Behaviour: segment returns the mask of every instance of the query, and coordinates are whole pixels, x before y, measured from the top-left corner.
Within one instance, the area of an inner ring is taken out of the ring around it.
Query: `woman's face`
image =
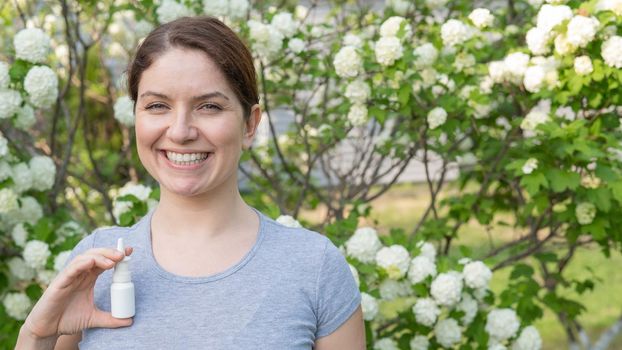
[[[224,185],[237,186],[237,167],[242,148],[250,146],[259,118],[258,107],[254,107],[248,122],[243,119],[243,107],[229,86],[222,72],[205,53],[199,50],[172,48],[155,60],[150,67],[143,72],[139,83],[136,107],[136,134],[138,154],[142,163],[150,174],[160,183],[162,190],[185,196],[194,196],[207,193]]]

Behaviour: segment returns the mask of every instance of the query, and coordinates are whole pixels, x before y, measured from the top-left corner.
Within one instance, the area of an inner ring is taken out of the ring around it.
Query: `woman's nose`
[[[198,131],[193,124],[193,120],[190,111],[179,109],[173,114],[172,119],[167,131],[167,136],[173,141],[180,144],[186,143],[190,141],[195,140],[198,136]]]

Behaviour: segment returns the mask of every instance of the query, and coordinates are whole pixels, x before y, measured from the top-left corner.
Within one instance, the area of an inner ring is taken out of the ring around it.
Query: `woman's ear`
[[[242,144],[243,149],[249,149],[252,144],[259,124],[261,120],[262,115],[260,105],[256,104],[251,107],[250,115],[245,121],[245,127]]]

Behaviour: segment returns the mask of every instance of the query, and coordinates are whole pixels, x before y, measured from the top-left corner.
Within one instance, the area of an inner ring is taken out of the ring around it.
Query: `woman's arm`
[[[360,305],[350,318],[335,331],[332,333],[316,340],[314,350],[341,350],[345,349],[352,350],[366,350],[365,328],[361,306]]]

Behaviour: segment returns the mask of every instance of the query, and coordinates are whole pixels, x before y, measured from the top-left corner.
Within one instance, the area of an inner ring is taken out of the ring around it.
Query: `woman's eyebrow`
[[[216,92],[212,92],[208,93],[193,97],[192,100],[195,101],[207,99],[215,97],[221,97],[227,100],[229,100],[229,98],[224,94],[218,91],[214,91]]]
[[[192,101],[202,100],[211,98],[216,97],[221,97],[227,100],[229,100],[229,99],[226,95],[221,92],[217,91],[196,96],[192,97]],[[148,96],[152,96],[164,99],[171,99],[166,95],[161,93],[150,91],[146,91],[140,95],[140,99]]]

